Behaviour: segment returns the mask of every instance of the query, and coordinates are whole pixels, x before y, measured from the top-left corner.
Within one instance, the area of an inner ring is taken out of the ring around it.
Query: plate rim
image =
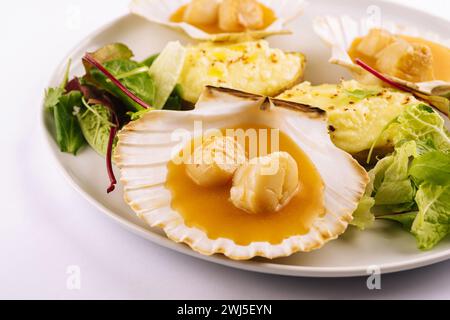
[[[44,144],[58,170],[73,188],[95,208],[124,228],[158,245],[186,255],[206,261],[233,268],[267,274],[301,277],[332,278],[347,277],[357,277],[368,276],[370,265],[326,267],[284,265],[271,262],[264,262],[251,260],[247,261],[235,261],[220,255],[205,256],[198,253],[181,243],[175,243],[163,235],[157,234],[122,217],[106,207],[80,186],[64,167],[58,156],[59,151],[51,146],[55,144],[52,134],[48,131],[45,121],[45,111],[43,107],[44,95],[40,103],[40,109],[38,113],[39,121],[39,128],[41,139],[45,140]],[[427,266],[450,259],[450,249],[426,256],[410,259],[404,262],[395,262],[376,265],[383,274],[405,271]],[[47,88],[57,81],[71,56],[81,47],[85,47],[93,38],[115,24],[134,15],[127,12],[115,18],[89,33],[73,46],[54,69],[47,82]],[[426,15],[446,23],[450,22],[446,19],[424,11],[404,5],[383,0],[377,0],[372,2],[392,6],[418,14]]]

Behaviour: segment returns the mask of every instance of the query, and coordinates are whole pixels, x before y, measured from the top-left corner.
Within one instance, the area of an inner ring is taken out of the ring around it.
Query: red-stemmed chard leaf
[[[399,90],[409,92],[414,92],[413,90],[407,87],[389,79],[373,68],[361,60],[360,59],[356,59],[355,61],[357,65],[358,65],[382,81]]]
[[[110,181],[110,185],[107,189],[108,194],[114,191],[117,181],[112,168],[112,152],[114,141],[119,125],[119,121],[114,106],[112,102],[107,95],[97,91],[94,87],[83,85],[82,86],[77,76],[67,83],[65,88],[66,92],[79,91],[83,94],[84,98],[87,99],[89,104],[99,104],[104,106],[110,110],[111,114],[111,122],[115,124],[115,126],[111,126],[108,141],[106,159],[106,165],[108,176]]]
[[[117,115],[111,103],[106,103],[105,106],[109,108],[111,111],[112,122],[116,124],[116,126],[111,126],[107,149],[106,159],[106,163],[108,175],[110,180],[110,185],[107,189],[108,194],[114,191],[117,181],[113,171],[112,164],[112,154],[114,142],[119,126],[119,120]],[[87,52],[83,59],[86,62],[97,68],[101,72],[108,78],[122,91],[131,99],[145,109],[152,108],[148,104],[134,94],[128,89],[113,75],[100,63],[90,54]]]
[[[433,107],[444,114],[448,117],[450,115],[449,104],[448,98],[440,96],[436,96],[425,92],[422,92],[416,89],[408,87],[402,84],[388,78],[373,68],[368,65],[360,59],[356,59],[355,61],[357,65],[358,65],[379,79],[393,87],[399,90],[413,94],[417,98],[425,101]]]
[[[106,160],[106,162],[107,170],[110,182],[110,186],[106,189],[108,194],[114,191],[117,183],[117,181],[113,171],[112,164],[112,152],[113,148],[114,140],[116,136],[119,124],[118,118],[116,114],[112,111],[111,115],[113,122],[117,126],[112,126],[110,127],[110,131],[107,149]]]
[[[113,75],[94,58],[91,54],[87,53],[86,54],[83,59],[84,60],[92,65],[102,72],[106,77],[110,79],[112,83],[113,83],[131,99],[145,109],[148,109],[152,107],[147,104],[147,103],[138,97],[134,94],[128,89]]]

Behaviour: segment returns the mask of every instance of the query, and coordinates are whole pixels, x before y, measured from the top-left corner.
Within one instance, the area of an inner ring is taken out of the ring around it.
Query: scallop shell
[[[385,21],[380,22],[370,17],[366,17],[359,20],[356,20],[348,16],[340,16],[338,17],[328,16],[317,17],[314,22],[314,30],[321,38],[325,42],[331,47],[331,57],[329,62],[335,64],[340,65],[349,69],[355,79],[366,84],[380,84],[380,80],[353,62],[348,52],[355,38],[362,37],[368,34],[371,29],[376,28],[380,28],[388,31],[393,34],[417,37],[443,45],[450,48],[450,39],[443,39],[435,34],[423,31],[419,29],[407,26],[402,26],[393,22]],[[448,110],[449,100],[442,97],[448,98],[450,94],[450,83],[441,80],[427,82],[415,83],[403,80],[389,75],[383,74],[385,77],[409,88],[420,96],[419,94],[435,96],[429,103],[435,102],[441,111]]]
[[[326,242],[336,238],[345,231],[349,223],[368,182],[368,176],[364,169],[348,154],[334,146],[328,135],[326,116],[322,110],[296,103],[273,99],[225,88],[206,87],[194,111],[183,112],[159,110],[147,113],[139,120],[130,123],[120,132],[115,154],[115,161],[121,172],[121,180],[124,186],[124,198],[134,211],[151,226],[162,228],[168,237],[174,241],[188,244],[192,249],[206,255],[221,253],[230,258],[238,260],[250,259],[256,256],[271,258],[287,256],[299,251],[306,252],[322,247]],[[171,192],[165,187],[168,161],[184,147],[171,140],[171,134],[177,129],[188,130],[193,136],[193,124],[195,120],[203,120],[203,130],[236,126],[249,121],[256,124],[263,124],[277,128],[283,128],[283,132],[292,138],[312,160],[321,175],[325,185],[324,198],[326,213],[313,222],[307,234],[289,237],[277,245],[266,242],[253,242],[246,246],[238,245],[230,239],[210,239],[205,232],[197,228],[186,226],[181,215],[171,208]]]
[[[187,4],[192,0],[133,0],[130,5],[131,12],[153,22],[167,26],[174,29],[182,31],[192,38],[198,40],[221,41],[237,42],[241,40],[256,39],[264,38],[271,35],[284,34],[292,33],[284,28],[287,23],[301,14],[306,4],[305,0],[259,0],[260,3],[272,9],[277,17],[276,21],[265,29],[252,31],[242,32],[213,34],[209,34],[187,23],[175,23],[170,21],[170,17],[182,6]]]

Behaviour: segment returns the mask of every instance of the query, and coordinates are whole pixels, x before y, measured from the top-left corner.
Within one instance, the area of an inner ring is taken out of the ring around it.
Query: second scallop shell
[[[206,32],[190,24],[183,22],[171,22],[172,15],[183,6],[187,5],[192,0],[133,0],[130,6],[131,12],[143,17],[149,21],[182,31],[192,38],[198,40],[203,40],[227,42],[236,42],[241,40],[256,39],[264,38],[271,35],[292,33],[284,27],[286,24],[301,14],[305,6],[305,0],[258,0],[259,3],[272,10],[276,17],[275,21],[264,29],[258,30],[251,30],[244,32],[226,32],[214,34]]]
[[[354,40],[358,38],[366,36],[370,30],[375,28],[385,30],[394,35],[402,35],[417,38],[421,38],[441,45],[450,49],[450,39],[443,39],[438,35],[415,28],[401,25],[388,21],[378,21],[369,17],[358,20],[348,16],[324,16],[322,17],[317,17],[314,22],[314,29],[323,41],[331,47],[331,56],[329,62],[347,68],[355,79],[363,83],[370,84],[380,84],[379,80],[354,62],[348,52],[351,47]],[[435,101],[431,100],[431,103],[435,102],[437,107],[442,111],[447,110],[449,105],[448,96],[450,93],[450,83],[445,81],[439,80],[415,83],[407,81],[386,74],[382,74],[387,78],[397,83],[407,87],[419,94],[422,94],[434,96]]]

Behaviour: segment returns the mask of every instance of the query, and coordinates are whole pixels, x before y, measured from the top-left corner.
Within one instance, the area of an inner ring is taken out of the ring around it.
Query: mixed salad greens
[[[415,236],[420,249],[431,249],[441,240],[450,233],[450,136],[445,127],[444,119],[428,105],[420,104],[410,106],[387,127],[396,131],[394,139],[395,151],[391,154],[379,160],[373,169],[369,171],[370,182],[354,216],[353,224],[362,229],[370,225],[376,218],[396,221]]]
[[[57,143],[61,151],[76,155],[81,148],[88,144],[101,155],[106,157],[108,174],[110,178],[110,185],[107,190],[108,194],[114,190],[116,182],[112,168],[112,151],[115,145],[117,132],[127,123],[138,118],[150,110],[157,109],[181,110],[187,107],[182,103],[181,94],[181,89],[177,84],[178,77],[181,70],[184,52],[184,48],[177,42],[170,43],[159,55],[153,55],[141,62],[133,60],[133,52],[125,45],[119,43],[108,45],[92,53],[86,53],[83,59],[85,74],[82,78],[75,77],[69,81],[70,61],[67,67],[65,76],[60,86],[46,90],[44,108],[53,115]]]

